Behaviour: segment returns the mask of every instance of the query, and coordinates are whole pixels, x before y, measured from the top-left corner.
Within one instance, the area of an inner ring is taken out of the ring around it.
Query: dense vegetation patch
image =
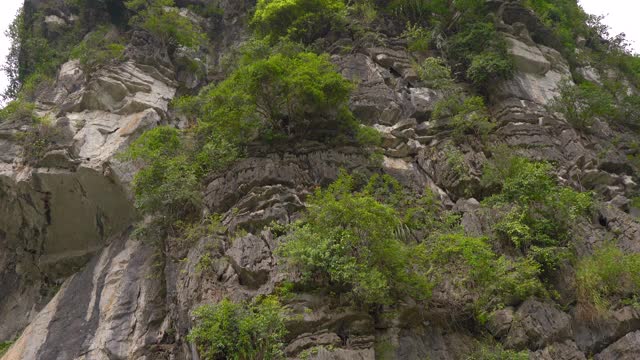
[[[13,342],[12,342],[6,341],[8,342],[1,342],[0,345],[0,356],[4,355],[13,344]]]
[[[533,295],[544,295],[545,291],[538,277],[540,266],[531,259],[512,260],[496,254],[487,238],[469,237],[460,232],[457,218],[441,209],[430,193],[421,197],[410,193],[389,177],[374,176],[363,186],[353,177],[344,174],[326,190],[318,190],[309,200],[307,212],[302,220],[290,226],[283,242],[278,251],[289,266],[301,273],[304,285],[329,289],[350,298],[357,305],[393,304],[408,297],[424,301],[430,299],[432,287],[455,278],[454,282],[461,290],[474,294],[474,303],[461,304],[480,319],[497,308],[521,301]]]
[[[553,270],[562,259],[568,254],[571,237],[570,229],[573,222],[588,214],[593,206],[592,194],[575,191],[571,188],[559,185],[552,175],[552,166],[545,162],[533,162],[523,158],[510,156],[503,154],[502,158],[496,156],[496,161],[486,167],[483,179],[484,185],[497,187],[500,192],[484,200],[486,204],[496,209],[501,209],[504,214],[495,225],[496,236],[509,242],[524,255],[531,257],[540,264],[545,271]]]
[[[343,0],[259,0],[252,21],[253,25],[257,31],[258,35],[269,37],[275,41],[283,37],[308,44],[325,35],[332,29],[344,22],[344,17],[346,13],[346,7]]]
[[[476,0],[454,1],[399,0],[390,2],[387,9],[399,19],[407,21],[407,29],[404,34],[409,43],[409,50],[416,52],[423,52],[429,48],[440,50],[457,72],[464,74],[463,78],[470,81],[480,90],[484,91],[491,81],[508,78],[513,74],[513,62],[507,51],[506,43],[494,26],[494,22],[490,16],[485,1]]]
[[[197,48],[204,40],[204,36],[199,26],[186,16],[182,15],[180,9],[176,7],[173,0],[127,0],[124,5],[134,13],[129,22],[133,26],[141,28],[156,36],[164,45],[174,42],[178,45],[193,48]]]
[[[203,130],[222,134],[230,141],[241,143],[249,142],[259,138],[298,137],[316,136],[321,138],[351,132],[357,129],[357,125],[347,106],[348,98],[353,85],[337,73],[327,56],[306,52],[298,52],[293,54],[276,53],[243,64],[233,72],[223,82],[209,86],[203,89],[198,96],[183,98],[177,102],[178,108],[198,118]]]
[[[78,59],[85,72],[91,73],[99,67],[118,62],[123,60],[125,48],[124,42],[118,33],[117,28],[104,25],[98,27],[96,30],[90,33],[77,45],[70,51],[70,59]]]
[[[189,341],[194,342],[198,348],[200,357],[204,360],[233,359],[242,360],[258,359],[271,360],[284,358],[284,337],[287,332],[284,324],[286,317],[286,311],[275,297],[259,297],[250,302],[235,303],[226,299],[215,305],[204,305],[195,310],[196,324],[187,337]]]
[[[353,177],[344,174],[326,190],[318,190],[308,201],[308,210],[303,220],[292,226],[279,252],[289,265],[299,270],[305,282],[321,287],[328,287],[339,293],[351,295],[354,301],[360,304],[392,304],[394,300],[409,295],[421,300],[429,296],[431,286],[424,274],[427,269],[416,245],[401,241],[400,232],[404,224],[400,214],[393,206],[379,202],[367,188],[355,193]]]
[[[578,298],[580,305],[587,308],[591,307],[600,312],[609,310],[611,306],[626,302],[635,304],[639,301],[638,294],[640,294],[640,254],[627,254],[613,244],[608,244],[599,249],[591,256],[582,259],[577,263],[576,280]]]

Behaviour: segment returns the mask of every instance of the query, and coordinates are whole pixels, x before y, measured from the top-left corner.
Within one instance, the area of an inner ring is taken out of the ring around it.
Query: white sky
[[[581,5],[589,13],[600,15],[606,15],[605,23],[612,27],[611,33],[616,34],[621,32],[625,32],[629,40],[631,40],[636,52],[640,52],[640,27],[638,23],[638,14],[640,11],[640,4],[635,0],[580,0]],[[23,0],[0,0],[1,4],[0,13],[0,62],[4,63],[10,44],[8,40],[4,35],[4,31],[8,28]],[[6,89],[7,84],[7,80],[3,72],[0,76],[0,90]]]

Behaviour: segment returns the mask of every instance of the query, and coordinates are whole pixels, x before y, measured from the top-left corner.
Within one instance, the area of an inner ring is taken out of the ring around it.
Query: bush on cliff
[[[133,14],[130,19],[130,24],[148,31],[162,41],[163,45],[171,42],[175,42],[175,44],[191,48],[196,48],[204,41],[205,37],[198,25],[186,16],[181,13],[180,9],[176,7],[173,0],[126,0],[125,5]]]
[[[251,302],[234,303],[226,298],[216,305],[204,305],[195,310],[196,326],[192,329],[187,338],[191,342],[195,343],[203,360],[233,359],[242,360],[256,359],[273,360],[284,358],[284,338],[287,332],[285,327],[286,311],[275,297],[260,297]]]
[[[485,204],[503,210],[503,215],[495,225],[494,229],[499,238],[508,241],[524,254],[529,256],[541,264],[544,270],[553,270],[561,259],[563,253],[567,253],[571,232],[571,227],[574,222],[588,215],[593,206],[592,194],[587,192],[579,192],[565,186],[561,186],[552,176],[552,166],[545,162],[533,162],[524,158],[510,156],[497,162],[490,163],[484,170],[483,183],[489,187],[492,183],[500,189],[499,193],[486,199]]]
[[[325,139],[355,132],[357,123],[346,105],[353,85],[341,76],[329,61],[327,56],[304,52],[291,55],[278,53],[244,64],[237,69],[223,82],[204,88],[197,97],[185,98],[177,102],[177,107],[199,120],[201,132],[208,134],[218,133],[232,143],[247,143],[257,139],[267,140],[277,138],[305,137],[312,136]]]
[[[269,37],[275,41],[282,37],[286,37],[294,41],[299,41],[308,44],[325,35],[333,28],[341,24],[346,13],[346,7],[343,0],[259,0],[252,20],[252,24],[259,35]]]
[[[354,192],[354,178],[344,174],[326,190],[318,190],[308,201],[308,209],[303,219],[291,226],[284,242],[277,251],[290,267],[300,272],[305,283],[314,286],[327,287],[338,293],[349,296],[359,305],[391,304],[397,299],[408,295],[418,299],[429,298],[431,285],[426,277],[427,265],[423,258],[424,252],[420,247],[402,241],[398,232],[402,223],[398,211],[391,206],[380,202],[366,191]]]
[[[594,254],[579,261],[576,268],[576,280],[578,300],[583,309],[593,307],[597,311],[606,311],[613,305],[622,303],[626,300],[637,303],[640,290],[640,254],[630,254],[624,252],[613,244],[608,244],[596,250]]]

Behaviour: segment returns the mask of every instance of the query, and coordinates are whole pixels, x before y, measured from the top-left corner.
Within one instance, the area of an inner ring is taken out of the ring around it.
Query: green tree
[[[573,223],[588,214],[593,206],[592,194],[587,192],[579,192],[565,186],[560,186],[552,176],[552,166],[545,162],[533,162],[524,158],[511,156],[507,161],[499,161],[491,163],[484,168],[483,183],[487,187],[497,186],[500,192],[486,199],[485,204],[501,209],[505,213],[496,224],[494,229],[499,237],[508,241],[525,254],[529,255],[542,265],[545,271],[552,270],[568,251],[571,227]]]
[[[258,0],[256,10],[252,20],[252,24],[260,35],[270,37],[275,41],[282,37],[287,37],[294,41],[301,41],[308,44],[314,40],[325,35],[333,28],[341,23],[346,13],[346,6],[342,0]]]
[[[189,218],[196,214],[200,204],[200,198],[199,185],[194,166],[184,152],[183,141],[178,130],[167,126],[161,126],[146,132],[133,142],[123,157],[136,161],[140,161],[146,165],[136,175],[133,182],[136,199],[135,204],[137,208],[145,214],[158,215],[163,218],[163,223],[169,226],[179,219]]]
[[[197,97],[186,98],[178,102],[178,108],[198,118],[203,132],[223,134],[225,138],[233,143],[247,143],[259,137],[268,138],[287,136],[292,137],[302,137],[312,135],[325,138],[329,135],[334,136],[338,133],[353,133],[356,128],[355,120],[348,109],[347,104],[352,85],[337,72],[326,56],[304,52],[293,55],[275,54],[239,67],[224,82],[204,88]]]
[[[251,302],[235,303],[226,299],[215,305],[204,305],[195,310],[196,325],[189,334],[187,339],[195,343],[203,360],[231,359],[236,360],[250,360],[257,359],[270,360],[283,359],[284,338],[287,332],[285,327],[286,311],[275,297],[260,297]]]
[[[405,296],[411,296],[417,299],[429,298],[431,285],[426,279],[426,263],[422,257],[425,253],[417,246],[408,244],[400,240],[397,231],[402,223],[400,216],[392,206],[381,203],[366,191],[354,192],[354,178],[343,173],[327,190],[319,190],[308,200],[308,209],[303,219],[292,226],[278,252],[288,265],[300,271],[306,283],[318,286],[327,286],[341,294],[350,294],[355,302],[361,305],[389,304]]]
[[[141,28],[156,36],[165,45],[172,41],[179,45],[191,48],[197,48],[204,40],[204,35],[198,24],[194,23],[191,19],[181,14],[180,9],[176,7],[173,0],[127,0],[124,5],[135,14],[130,18],[130,24]]]
[[[611,119],[615,117],[616,113],[615,101],[611,94],[601,87],[590,82],[583,82],[578,85],[574,85],[569,81],[563,81],[559,87],[560,93],[551,104],[551,109],[558,112],[562,113],[568,122],[580,130],[587,130],[593,123],[597,117],[605,119]]]

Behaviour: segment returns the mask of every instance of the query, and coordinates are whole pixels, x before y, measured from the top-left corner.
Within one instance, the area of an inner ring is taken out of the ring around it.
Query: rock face
[[[132,168],[114,159],[136,136],[160,123],[175,92],[175,83],[149,67],[140,66],[132,61],[90,75],[84,74],[77,61],[71,61],[62,66],[55,86],[46,95],[39,98],[38,107],[40,114],[51,119],[55,133],[55,146],[35,163],[25,163],[23,155],[32,144],[15,143],[15,135],[26,126],[15,123],[3,123],[0,127],[0,149],[6,150],[0,160],[0,253],[0,287],[4,295],[0,299],[0,312],[6,321],[0,322],[0,339],[10,338],[31,322],[39,310],[66,278],[78,270],[110,243],[113,236],[119,234],[131,225],[136,216],[127,184],[131,179]]]
[[[248,35],[247,17],[255,1],[215,1],[222,11],[204,20],[183,10],[204,24],[212,39],[207,54],[181,49],[164,49],[145,32],[131,31],[125,62],[87,73],[76,60],[64,63],[54,83],[36,97],[37,114],[52,120],[52,145],[37,159],[28,159],[30,145],[16,135],[31,129],[25,123],[0,123],[0,341],[16,341],[1,360],[95,360],[118,359],[145,360],[199,360],[198,351],[184,339],[193,326],[192,310],[199,305],[228,298],[238,301],[273,293],[279,284],[297,277],[279,266],[275,252],[280,238],[265,227],[275,221],[285,224],[298,219],[310,193],[336,179],[341,170],[363,174],[385,172],[418,194],[429,188],[445,208],[459,214],[466,233],[476,236],[490,235],[493,230],[480,206],[482,169],[494,144],[508,144],[518,155],[555,162],[561,183],[596,192],[605,204],[598,208],[594,223],[577,224],[573,234],[577,255],[587,255],[614,236],[625,251],[640,252],[640,226],[630,206],[639,177],[628,160],[629,149],[619,143],[632,143],[633,137],[596,120],[597,131],[587,134],[576,131],[563,119],[547,110],[561,81],[572,77],[568,62],[557,50],[559,42],[540,20],[516,1],[491,0],[499,28],[517,67],[513,78],[491,84],[487,91],[494,130],[485,143],[471,138],[460,145],[452,142],[449,120],[432,120],[435,104],[448,95],[425,86],[418,76],[405,40],[391,29],[381,29],[373,42],[342,34],[332,49],[345,44],[353,51],[332,51],[331,60],[342,74],[356,84],[348,105],[362,123],[377,130],[383,139],[377,162],[362,148],[301,141],[284,148],[258,147],[224,171],[208,176],[202,195],[205,215],[219,214],[221,228],[190,239],[168,239],[160,244],[136,240],[132,234],[137,219],[130,187],[137,165],[116,157],[141,133],[160,124],[185,125],[168,107],[173,97],[225,76],[225,56],[236,49]],[[632,305],[611,310],[604,319],[583,319],[574,308],[576,293],[560,269],[557,276],[563,303],[535,298],[510,305],[489,315],[486,324],[473,323],[468,313],[459,313],[455,302],[470,301],[463,293],[454,299],[445,289],[434,295],[434,308],[418,309],[411,302],[365,312],[328,293],[300,291],[286,301],[293,315],[289,322],[284,356],[290,359],[348,360],[403,359],[453,360],[470,358],[478,342],[491,337],[509,349],[527,352],[538,360],[640,359],[640,313]],[[44,26],[55,36],[74,24],[74,19],[62,10],[47,16]],[[62,1],[30,0],[30,5],[63,9]],[[180,7],[211,4],[203,0],[176,0]],[[184,65],[184,60],[194,60],[197,72]],[[586,78],[597,76],[585,66],[582,70]]]

